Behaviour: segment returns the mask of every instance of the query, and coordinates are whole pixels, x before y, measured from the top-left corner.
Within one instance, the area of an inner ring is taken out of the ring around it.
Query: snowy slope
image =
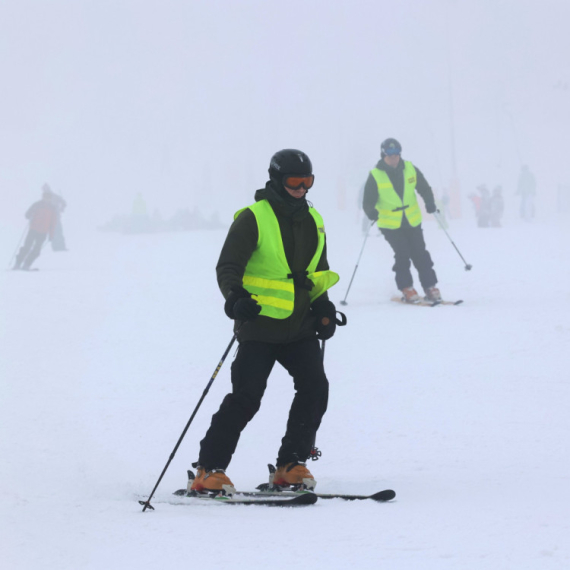
[[[70,239],[70,253],[43,252],[37,273],[3,272],[0,278],[1,392],[0,493],[3,570],[70,569],[302,568],[479,569],[564,569],[570,566],[568,506],[570,495],[568,352],[570,348],[569,230],[560,226],[519,225],[488,231],[460,225],[450,228],[454,239],[474,268],[469,274],[442,232],[426,221],[426,240],[434,258],[444,297],[466,299],[461,307],[418,308],[388,302],[394,292],[389,247],[372,232],[345,307],[350,324],[327,343],[326,365],[331,387],[330,405],[317,440],[324,457],[310,466],[322,492],[397,490],[397,500],[389,504],[325,502],[303,509],[228,508],[214,505],[175,506],[168,503],[172,491],[185,485],[185,471],[197,457],[199,442],[229,386],[229,359],[220,373],[157,492],[154,512],[142,513],[135,496],[150,492],[231,337],[231,324],[224,315],[213,272],[225,231],[129,236],[95,233]],[[228,473],[239,489],[251,488],[266,479],[266,463],[274,462],[292,395],[291,381],[283,370],[275,368],[261,410],[245,431]],[[336,302],[343,298],[363,239],[357,225],[347,230],[340,219],[328,220],[330,262],[342,277],[331,296]],[[0,254],[9,259],[19,233],[4,227]]]

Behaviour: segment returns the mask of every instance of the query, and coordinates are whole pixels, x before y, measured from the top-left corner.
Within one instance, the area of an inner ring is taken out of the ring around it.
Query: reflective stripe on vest
[[[290,316],[294,310],[295,288],[285,253],[278,221],[272,208],[267,200],[262,200],[248,207],[241,209],[235,214],[234,219],[244,210],[249,208],[255,214],[258,230],[258,239],[257,246],[247,264],[243,279],[243,285],[262,307],[260,314],[274,319],[284,319]],[[311,302],[313,301],[338,282],[339,276],[331,271],[315,271],[322,254],[325,242],[325,233],[323,219],[314,208],[308,208],[316,224],[318,243],[315,253],[306,270],[308,273],[307,277],[313,282],[314,286],[309,295]]]
[[[378,188],[378,199],[376,205],[376,209],[378,212],[378,227],[388,229],[397,229],[401,227],[403,212],[405,212],[406,217],[411,226],[418,226],[422,220],[421,211],[418,204],[415,191],[417,178],[415,169],[412,163],[408,161],[404,161],[404,190],[403,201],[399,196],[395,190],[386,172],[382,170],[375,168],[370,172],[376,181]]]

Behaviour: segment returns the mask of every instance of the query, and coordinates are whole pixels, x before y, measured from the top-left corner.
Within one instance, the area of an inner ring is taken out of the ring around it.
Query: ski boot
[[[420,298],[416,290],[412,287],[408,287],[401,290],[403,294],[403,301],[407,303],[414,304],[415,304],[419,303],[421,299]]]
[[[230,496],[237,492],[234,485],[226,474],[224,469],[214,469],[207,471],[201,466],[194,464],[192,466],[197,468],[197,472],[195,476],[191,471],[188,471],[189,480],[187,486],[188,495],[206,494],[221,495],[226,495]]]
[[[442,301],[442,297],[440,292],[438,288],[434,286],[431,287],[426,289],[425,290],[425,300],[434,303],[439,303]]]
[[[256,489],[270,491],[298,491],[307,490],[314,491],[317,483],[313,476],[310,472],[305,463],[296,461],[280,466],[276,467],[270,464],[268,466],[270,474],[268,484],[259,485]]]

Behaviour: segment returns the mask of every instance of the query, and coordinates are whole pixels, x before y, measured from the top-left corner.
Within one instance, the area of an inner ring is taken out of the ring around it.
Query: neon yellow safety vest
[[[247,264],[243,279],[243,286],[251,293],[262,308],[260,314],[274,319],[285,319],[293,313],[295,298],[295,288],[290,268],[287,261],[278,221],[272,208],[268,201],[264,199],[235,213],[234,219],[244,210],[249,208],[254,214],[257,222],[258,232],[257,246]],[[325,242],[325,233],[323,219],[312,206],[309,210],[316,224],[318,243],[315,253],[306,270],[308,273],[307,277],[313,282],[314,286],[309,295],[311,303],[339,281],[339,275],[329,270],[316,272],[316,268],[321,257]]]
[[[378,212],[378,219],[377,224],[379,228],[392,229],[397,229],[401,227],[403,214],[404,212],[408,221],[411,226],[418,226],[422,220],[421,211],[418,204],[415,191],[417,177],[415,168],[412,163],[408,161],[404,161],[404,188],[403,201],[399,196],[395,190],[386,172],[382,170],[375,168],[370,172],[375,179],[378,187],[378,200],[376,204],[376,209]]]

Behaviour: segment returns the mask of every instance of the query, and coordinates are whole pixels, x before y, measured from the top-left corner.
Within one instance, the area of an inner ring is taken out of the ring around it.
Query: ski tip
[[[287,505],[308,505],[316,503],[318,501],[318,497],[315,493],[309,492],[305,492],[289,500],[286,500],[284,504]]]
[[[384,490],[379,492],[378,492],[370,496],[370,499],[377,501],[388,501],[393,500],[396,496],[396,495],[395,491],[391,490]]]

